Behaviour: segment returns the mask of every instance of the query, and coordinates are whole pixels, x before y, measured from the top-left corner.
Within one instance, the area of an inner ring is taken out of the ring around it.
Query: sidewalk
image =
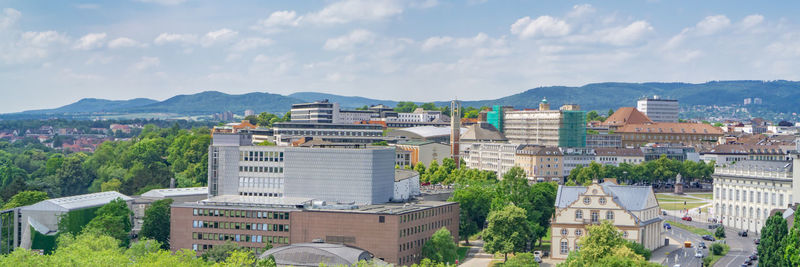
[[[669,237],[666,238],[670,240],[668,246],[663,246],[653,251],[652,252],[651,257],[649,261],[655,263],[663,265],[668,256],[673,252],[681,248],[683,244]]]
[[[470,242],[471,247],[470,248],[463,263],[459,264],[459,266],[470,267],[485,267],[489,265],[493,259],[493,255],[485,253],[483,250],[483,240],[476,240]]]

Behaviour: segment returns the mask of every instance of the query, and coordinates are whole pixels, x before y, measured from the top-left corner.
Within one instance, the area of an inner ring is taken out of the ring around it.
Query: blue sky
[[[0,1],[0,113],[61,106],[86,97],[117,99],[144,97],[162,100],[175,95],[214,90],[230,93],[264,92],[288,94],[305,90],[386,99],[405,100],[492,99],[540,86],[557,85],[579,86],[587,83],[612,81],[625,82],[667,81],[696,82],[739,79],[800,80],[800,23],[796,14],[800,1],[688,1],[521,1],[479,0],[457,1],[432,0],[254,1],[153,0],[87,1]]]

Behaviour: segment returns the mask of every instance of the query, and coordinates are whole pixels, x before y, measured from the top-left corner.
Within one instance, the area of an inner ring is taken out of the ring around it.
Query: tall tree
[[[457,256],[456,249],[457,251],[457,246],[450,232],[447,228],[443,227],[435,232],[430,239],[423,245],[422,252],[423,257],[430,259],[435,262],[454,264]]]
[[[794,212],[794,218],[793,225],[791,229],[788,237],[786,237],[786,247],[784,255],[785,260],[789,266],[800,266],[800,212]]]
[[[449,200],[450,201],[458,202],[460,210],[459,236],[469,244],[469,237],[481,231],[484,226],[491,207],[491,203],[495,193],[493,186],[489,183],[474,182],[467,184],[458,184]]]
[[[120,198],[113,200],[96,211],[96,217],[91,220],[86,226],[83,231],[88,233],[105,234],[113,237],[120,241],[122,246],[127,246],[129,239],[129,234],[132,227],[131,221],[131,217],[133,214],[128,207],[126,202]]]
[[[37,203],[44,200],[46,200],[49,198],[45,192],[37,191],[22,191],[13,196],[1,209],[8,209],[30,205]]]
[[[169,249],[170,225],[170,206],[174,201],[171,199],[164,199],[153,202],[145,211],[145,216],[140,234],[144,237],[150,238],[160,242],[163,249]]]
[[[759,256],[759,263],[764,266],[772,266],[779,267],[788,266],[788,262],[784,259],[784,254],[786,251],[785,243],[785,238],[787,234],[787,224],[785,219],[783,219],[781,212],[778,212],[774,215],[769,217],[766,222],[761,231],[761,238],[757,248]]]
[[[525,249],[532,231],[530,225],[527,220],[525,210],[513,205],[508,205],[501,210],[490,212],[488,220],[488,226],[484,233],[484,249],[490,253],[503,253],[506,261],[508,258],[508,253],[521,252]]]
[[[587,227],[587,234],[577,241],[581,249],[570,253],[566,261],[557,265],[562,267],[577,266],[660,266],[660,265],[648,262],[642,256],[637,254],[627,245],[629,243],[622,236],[618,229],[612,225],[609,221],[604,221],[599,225]]]

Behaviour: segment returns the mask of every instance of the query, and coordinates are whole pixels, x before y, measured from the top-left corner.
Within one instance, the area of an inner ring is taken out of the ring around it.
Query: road
[[[738,237],[738,230],[726,227],[726,238],[724,242],[729,245],[731,249],[727,255],[719,260],[714,267],[722,266],[726,267],[731,266],[740,266],[748,256],[756,250],[756,246],[752,240],[759,238],[757,234],[750,232],[748,237]],[[689,266],[700,266],[701,259],[694,258],[694,248],[685,248],[674,251],[673,253],[678,255],[669,255],[667,262],[667,266],[672,266],[676,263],[681,264],[682,267]],[[667,230],[667,235],[676,240],[690,241],[695,245],[702,241],[700,236],[685,230],[673,226],[671,230]],[[696,221],[688,222],[673,216],[665,216],[665,219],[704,229],[707,229],[708,223]],[[693,260],[683,255],[683,251],[692,258]],[[705,248],[704,255],[708,255],[709,251]],[[710,247],[711,242],[705,241]],[[708,231],[714,232],[714,229]]]

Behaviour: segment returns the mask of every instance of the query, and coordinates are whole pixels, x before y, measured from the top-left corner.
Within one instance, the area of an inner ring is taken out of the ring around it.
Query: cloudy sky
[[[175,95],[214,90],[237,94],[256,91],[285,94],[304,90],[398,100],[491,99],[546,85],[576,85],[609,81],[632,82],[657,81],[702,82],[712,80],[750,79],[767,80],[781,79],[800,80],[800,1],[666,1],[552,1],[474,0],[460,1],[426,0],[263,1],[159,0],[71,1],[0,0],[0,113],[61,106],[86,97],[117,99],[144,97],[162,100]]]

